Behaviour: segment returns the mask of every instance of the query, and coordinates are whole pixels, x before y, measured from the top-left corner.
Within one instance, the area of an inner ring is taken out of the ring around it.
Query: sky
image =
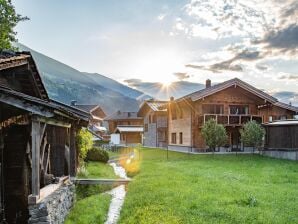
[[[73,0],[12,0],[17,12],[30,18],[29,21],[21,22],[16,28],[18,41],[33,49],[82,71],[102,74],[132,86],[145,82],[161,82],[167,84],[176,81],[185,81],[203,83],[208,77],[214,83],[237,77],[275,96],[298,105],[298,0],[160,0],[156,1],[148,0],[89,0],[85,1]]]

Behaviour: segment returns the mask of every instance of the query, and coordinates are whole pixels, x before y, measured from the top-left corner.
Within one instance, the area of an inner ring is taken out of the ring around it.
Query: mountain
[[[132,81],[128,81],[128,84],[132,87],[137,89],[143,92],[148,95],[152,96],[155,98],[162,100],[169,100],[170,97],[179,98],[186,95],[202,89],[206,87],[204,84],[188,82],[186,81],[180,81],[174,82],[167,86],[166,86],[161,83],[155,82],[156,83],[150,82],[143,82],[139,80],[134,80]]]
[[[81,72],[71,67],[18,43],[16,44],[20,51],[30,51],[35,61],[40,72],[46,88],[50,97],[51,98],[62,102],[69,105],[72,100],[76,100],[78,104],[100,104],[107,114],[111,113],[117,110],[126,111],[137,111],[139,107],[139,100],[150,98],[150,97],[137,90],[133,89],[114,80],[99,74],[93,74]]]

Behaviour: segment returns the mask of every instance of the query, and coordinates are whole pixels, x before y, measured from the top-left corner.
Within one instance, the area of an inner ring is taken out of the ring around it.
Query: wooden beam
[[[69,164],[70,166],[69,173],[71,177],[75,177],[76,175],[77,161],[76,143],[76,127],[73,125],[70,129],[70,154],[69,152],[70,156]]]
[[[31,147],[32,159],[32,195],[29,196],[28,201],[31,205],[32,204],[36,203],[39,198],[40,194],[40,143],[41,139],[40,134],[41,127],[40,126],[40,122],[39,122],[34,119],[32,121],[32,127],[31,133],[32,143]]]
[[[37,117],[36,119],[37,121],[45,123],[49,125],[57,126],[61,127],[70,128],[71,126],[71,124],[66,122],[56,120],[56,119],[51,118]]]

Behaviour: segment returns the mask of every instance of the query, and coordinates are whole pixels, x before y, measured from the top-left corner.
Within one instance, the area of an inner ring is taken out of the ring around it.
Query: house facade
[[[143,118],[138,116],[137,112],[124,112],[118,111],[106,117],[104,120],[109,134],[115,134],[119,135],[120,142],[116,144],[126,145],[129,145],[142,144],[143,136]]]
[[[168,137],[168,133],[167,131],[168,127],[167,104],[169,102],[165,101],[147,100],[142,103],[138,112],[138,116],[143,117],[144,123],[144,130],[143,145],[149,147],[154,147],[165,148],[167,147]]]
[[[168,118],[169,116],[168,130],[169,148],[176,150],[191,151],[203,151],[207,148],[201,133],[202,128],[206,121],[210,119],[215,119],[218,124],[224,125],[228,135],[228,141],[226,145],[226,150],[233,151],[244,150],[240,142],[240,128],[247,122],[253,120],[260,124],[266,122],[274,120],[291,119],[298,112],[298,108],[280,102],[275,98],[239,79],[235,78],[219,84],[211,86],[211,81],[207,80],[205,89],[198,91],[176,100],[171,100],[168,105]]]

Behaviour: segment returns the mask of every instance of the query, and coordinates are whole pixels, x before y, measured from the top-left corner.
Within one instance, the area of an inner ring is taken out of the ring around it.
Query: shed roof
[[[298,127],[298,120],[296,119],[292,119],[294,120],[281,120],[268,123],[264,124],[266,126],[284,126],[297,125]]]
[[[54,116],[54,114],[81,120],[88,121],[90,116],[89,114],[85,112],[64,104],[60,102],[51,100],[44,100],[36,97],[30,96],[14,90],[1,86],[0,87],[0,102],[13,106],[32,113],[33,114],[40,115],[45,117],[49,117],[49,118]]]

